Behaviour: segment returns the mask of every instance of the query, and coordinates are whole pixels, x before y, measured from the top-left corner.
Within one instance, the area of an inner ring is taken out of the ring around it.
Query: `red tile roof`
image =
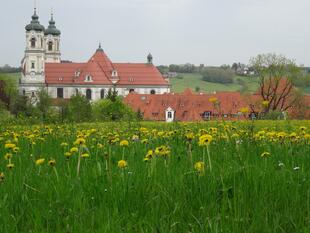
[[[150,64],[118,63],[113,63],[103,51],[98,51],[85,63],[45,63],[45,79],[47,84],[76,84],[85,85],[89,84],[94,85],[112,85],[111,77],[113,69],[117,71],[119,82],[118,80],[117,85],[136,85],[155,86],[159,85],[168,86],[169,84],[154,65]],[[93,82],[88,82],[84,80],[87,75],[91,75]]]
[[[194,94],[191,90],[187,89],[182,93],[175,94],[173,93],[158,95],[131,93],[123,100],[136,111],[139,109],[143,114],[145,120],[165,120],[165,112],[168,107],[171,107],[175,112],[175,119],[181,121],[196,121],[203,120],[201,115],[205,112],[210,112],[213,114],[227,114],[227,118],[229,118],[233,115],[238,114],[241,108],[248,106],[247,103],[241,94],[237,92],[222,92],[214,94]],[[210,97],[216,97],[220,104],[216,105],[210,102]]]
[[[240,113],[241,108],[246,107],[249,109],[249,113],[253,111],[257,113],[262,111],[261,104],[262,100],[261,96],[256,94],[252,95],[242,95],[238,92],[220,92],[213,94],[194,94],[189,88],[182,93],[168,93],[160,95],[142,94],[130,93],[124,100],[125,103],[132,107],[135,111],[140,110],[143,114],[144,120],[150,120],[165,121],[165,110],[170,107],[175,111],[175,120],[180,121],[198,121],[203,120],[202,115],[205,112],[210,112],[215,117],[226,115],[225,119],[244,119],[244,115]],[[310,96],[304,96],[296,106],[288,109],[288,113],[291,118],[297,118],[310,119]],[[211,97],[216,98],[219,104],[215,104],[209,101]]]

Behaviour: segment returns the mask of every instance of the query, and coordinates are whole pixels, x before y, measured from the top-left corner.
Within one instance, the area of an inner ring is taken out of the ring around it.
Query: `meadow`
[[[0,125],[0,232],[29,232],[36,233],[51,232],[55,233],[120,232],[174,233],[187,232],[310,232],[310,121],[258,121],[228,122],[215,121],[202,123],[171,123],[135,122],[20,126]]]
[[[257,90],[259,86],[259,82],[258,78],[254,77],[249,77],[235,76],[233,79],[233,83],[227,84],[216,83],[208,82],[202,80],[202,75],[198,73],[188,73],[190,74],[180,73],[182,74],[178,74],[184,78],[181,79],[177,77],[175,78],[170,78],[170,82],[172,86],[172,91],[175,92],[182,92],[187,88],[191,88],[194,92],[196,88],[196,87],[200,87],[200,91],[211,93],[209,92],[220,91],[229,91],[233,92],[236,91],[240,91],[244,88],[247,88],[243,91],[254,92]],[[240,82],[243,82],[243,85],[240,84]]]

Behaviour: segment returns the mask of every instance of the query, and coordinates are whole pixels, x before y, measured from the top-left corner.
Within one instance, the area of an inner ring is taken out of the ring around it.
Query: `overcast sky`
[[[247,63],[250,58],[261,53],[278,53],[296,60],[298,64],[310,65],[310,0],[304,0],[37,0],[37,6],[40,23],[47,27],[50,16],[50,11],[53,7],[56,25],[61,31],[61,45],[62,59],[82,62],[87,60],[95,51],[100,40],[104,50],[111,59],[116,62],[145,62],[148,51],[153,54],[155,64],[179,64],[188,63],[213,65],[230,64],[236,61]],[[1,0],[0,29],[0,65],[8,64],[18,66],[24,54],[25,42],[25,25],[30,22],[33,11],[34,0]]]

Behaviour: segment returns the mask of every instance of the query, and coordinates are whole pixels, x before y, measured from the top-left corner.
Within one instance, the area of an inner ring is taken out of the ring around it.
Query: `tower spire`
[[[34,0],[34,14],[36,14],[37,7],[37,3],[36,0]]]
[[[51,21],[53,21],[53,8],[51,8]]]
[[[103,52],[102,46],[101,45],[101,41],[99,41],[99,45],[97,51]]]

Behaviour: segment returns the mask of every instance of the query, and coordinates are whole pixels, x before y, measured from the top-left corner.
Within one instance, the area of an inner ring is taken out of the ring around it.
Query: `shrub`
[[[233,83],[233,78],[234,74],[232,70],[230,69],[212,68],[207,68],[203,73],[203,80],[209,82],[226,84],[231,83]]]
[[[137,114],[132,111],[128,106],[123,103],[119,97],[118,96],[114,102],[112,100],[108,99],[100,100],[94,103],[92,107],[93,107],[93,116],[95,120],[100,121],[111,121],[132,120],[136,120],[137,118]]]

